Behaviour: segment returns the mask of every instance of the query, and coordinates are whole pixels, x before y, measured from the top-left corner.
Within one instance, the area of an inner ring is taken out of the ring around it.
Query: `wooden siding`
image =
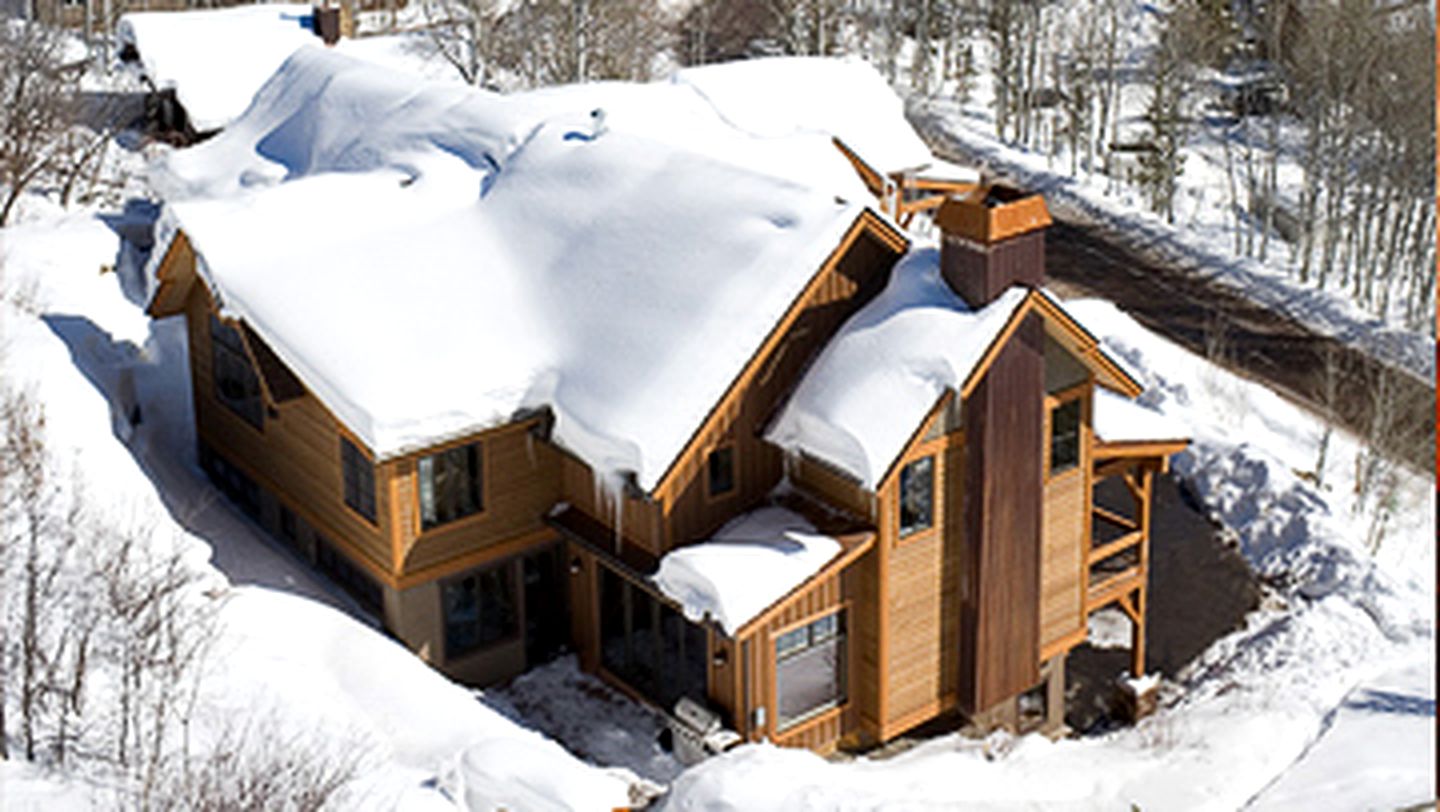
[[[723,522],[755,504],[775,486],[783,472],[782,453],[759,437],[772,415],[813,358],[845,320],[882,289],[903,245],[894,242],[893,233],[870,214],[862,214],[835,252],[713,410],[656,489],[655,495],[665,506],[663,534],[665,550],[707,537]],[[704,469],[710,450],[730,443],[734,445],[737,487],[729,496],[718,499],[706,498]]]
[[[1083,639],[1086,622],[1084,607],[1086,554],[1090,547],[1089,495],[1091,491],[1091,407],[1092,385],[1084,383],[1075,389],[1046,399],[1045,422],[1045,471],[1049,469],[1050,410],[1059,403],[1077,396],[1081,401],[1080,460],[1076,467],[1046,479],[1043,511],[1040,610],[1040,659],[1044,660],[1068,650]]]
[[[941,271],[947,283],[971,305],[978,308],[990,303],[1012,285],[1021,284],[1038,288],[1043,282],[1045,234],[1043,230],[1020,235],[993,245],[984,245],[962,237],[947,235],[943,238],[941,253]]]
[[[846,599],[853,591],[852,568],[819,579],[794,595],[758,627],[752,630],[738,641],[742,645],[749,643],[748,685],[742,685],[742,694],[749,696],[749,702],[736,717],[737,729],[751,741],[764,737],[781,746],[804,747],[824,753],[834,750],[840,738],[854,726],[855,715],[854,690],[858,679],[864,679],[858,668],[850,629],[856,621],[856,607]],[[799,723],[783,731],[776,730],[776,692],[774,642],[781,632],[836,611],[842,608],[847,610],[846,624],[847,699],[840,707]],[[765,724],[761,729],[751,725],[755,708],[765,706]]]
[[[258,430],[216,399],[212,371],[210,316],[215,311],[204,285],[193,285],[186,307],[196,425],[199,440],[265,488],[378,580],[394,587],[394,564],[389,522],[391,502],[385,466],[376,467],[376,490],[377,524],[373,524],[345,505],[340,450],[341,426],[316,398],[308,396],[292,400],[280,409],[266,408],[262,428]]]
[[[793,483],[826,504],[842,509],[857,518],[873,523],[877,521],[878,505],[876,497],[858,482],[825,463],[805,455],[801,455],[787,460],[789,477]]]
[[[884,563],[880,580],[881,632],[883,638],[877,655],[881,663],[877,739],[886,740],[954,705],[961,661],[957,654],[960,635],[960,557],[959,512],[964,480],[963,459],[964,433],[955,430],[950,394],[941,398],[915,433],[879,489],[880,541]],[[932,528],[899,537],[899,479],[904,466],[928,456],[934,460]]]
[[[649,558],[657,560],[663,553],[662,541],[661,512],[658,503],[630,495],[617,494],[598,486],[593,472],[587,465],[572,455],[560,452],[561,475],[560,498],[588,516],[608,526],[617,538],[622,538],[647,553]]]
[[[483,559],[485,549],[544,529],[544,514],[560,497],[560,459],[558,450],[534,436],[533,429],[540,421],[533,419],[502,426],[393,461],[394,475],[404,483],[408,504],[403,506],[404,522],[399,525],[403,563],[401,573],[410,576],[458,559]],[[417,459],[441,449],[474,442],[482,443],[482,512],[421,532],[416,479]]]
[[[966,497],[963,509],[962,577],[968,582],[962,589],[960,701],[968,712],[982,711],[1038,683],[1040,518],[1042,507],[1043,335],[1040,319],[1031,314],[999,353],[996,361],[965,403],[966,449]]]

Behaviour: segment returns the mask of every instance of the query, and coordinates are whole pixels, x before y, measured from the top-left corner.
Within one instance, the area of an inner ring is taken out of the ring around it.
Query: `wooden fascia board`
[[[734,378],[718,402],[712,406],[706,417],[696,429],[651,490],[652,498],[667,505],[673,503],[677,472],[695,455],[701,452],[700,439],[709,434],[715,423],[726,411],[731,402],[758,373],[761,362],[774,348],[801,314],[803,304],[822,283],[825,277],[849,251],[862,235],[868,233],[900,254],[909,246],[909,240],[898,230],[867,208],[861,211],[835,248],[790,305],[784,314]]]
[[[837,557],[774,602],[759,614],[737,629],[732,639],[738,642],[750,636],[786,607],[790,601],[802,594],[817,582],[841,572],[857,560],[875,544],[878,534],[875,530],[863,533],[864,538],[852,548],[845,550]]]
[[[854,167],[869,191],[878,198],[884,194],[885,188],[885,176],[871,166],[843,141],[839,138],[832,136],[832,142]]]
[[[1092,454],[1095,461],[1128,458],[1135,459],[1152,458],[1163,458],[1185,450],[1190,444],[1190,440],[1152,441],[1134,441],[1106,442],[1098,439],[1093,447]]]
[[[1035,306],[1046,318],[1048,322],[1061,329],[1079,343],[1081,349],[1080,360],[1097,373],[1097,379],[1108,388],[1132,398],[1143,392],[1143,386],[1109,358],[1101,348],[1099,340],[1069,314],[1046,295],[1036,291],[1032,296]]]

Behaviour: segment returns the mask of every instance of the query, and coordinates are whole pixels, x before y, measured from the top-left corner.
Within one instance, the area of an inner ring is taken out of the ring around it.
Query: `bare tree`
[[[79,76],[84,65],[66,65],[64,58],[64,40],[55,30],[40,24],[7,21],[0,28],[0,227],[7,223],[19,199],[39,178],[56,167],[66,147],[64,139],[74,121]]]

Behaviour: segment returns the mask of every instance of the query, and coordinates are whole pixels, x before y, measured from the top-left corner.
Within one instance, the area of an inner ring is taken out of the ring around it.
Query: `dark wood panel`
[[[969,712],[981,711],[1038,683],[1039,563],[1041,550],[1043,393],[1043,329],[1039,318],[1030,314],[1001,351],[992,367],[965,403],[966,459],[962,578],[960,703]]]

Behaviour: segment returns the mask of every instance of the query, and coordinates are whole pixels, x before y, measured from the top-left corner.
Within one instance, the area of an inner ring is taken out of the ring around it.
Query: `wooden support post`
[[[1132,618],[1131,655],[1131,675],[1138,678],[1144,675],[1145,661],[1146,611],[1146,587],[1142,585],[1135,590],[1133,601],[1136,613]]]
[[[1145,636],[1147,621],[1149,550],[1152,507],[1153,470],[1148,466],[1143,469],[1140,479],[1138,509],[1141,538],[1139,549],[1139,565],[1141,580],[1134,597],[1135,621],[1132,626],[1132,675],[1138,678],[1144,675],[1145,659]]]

